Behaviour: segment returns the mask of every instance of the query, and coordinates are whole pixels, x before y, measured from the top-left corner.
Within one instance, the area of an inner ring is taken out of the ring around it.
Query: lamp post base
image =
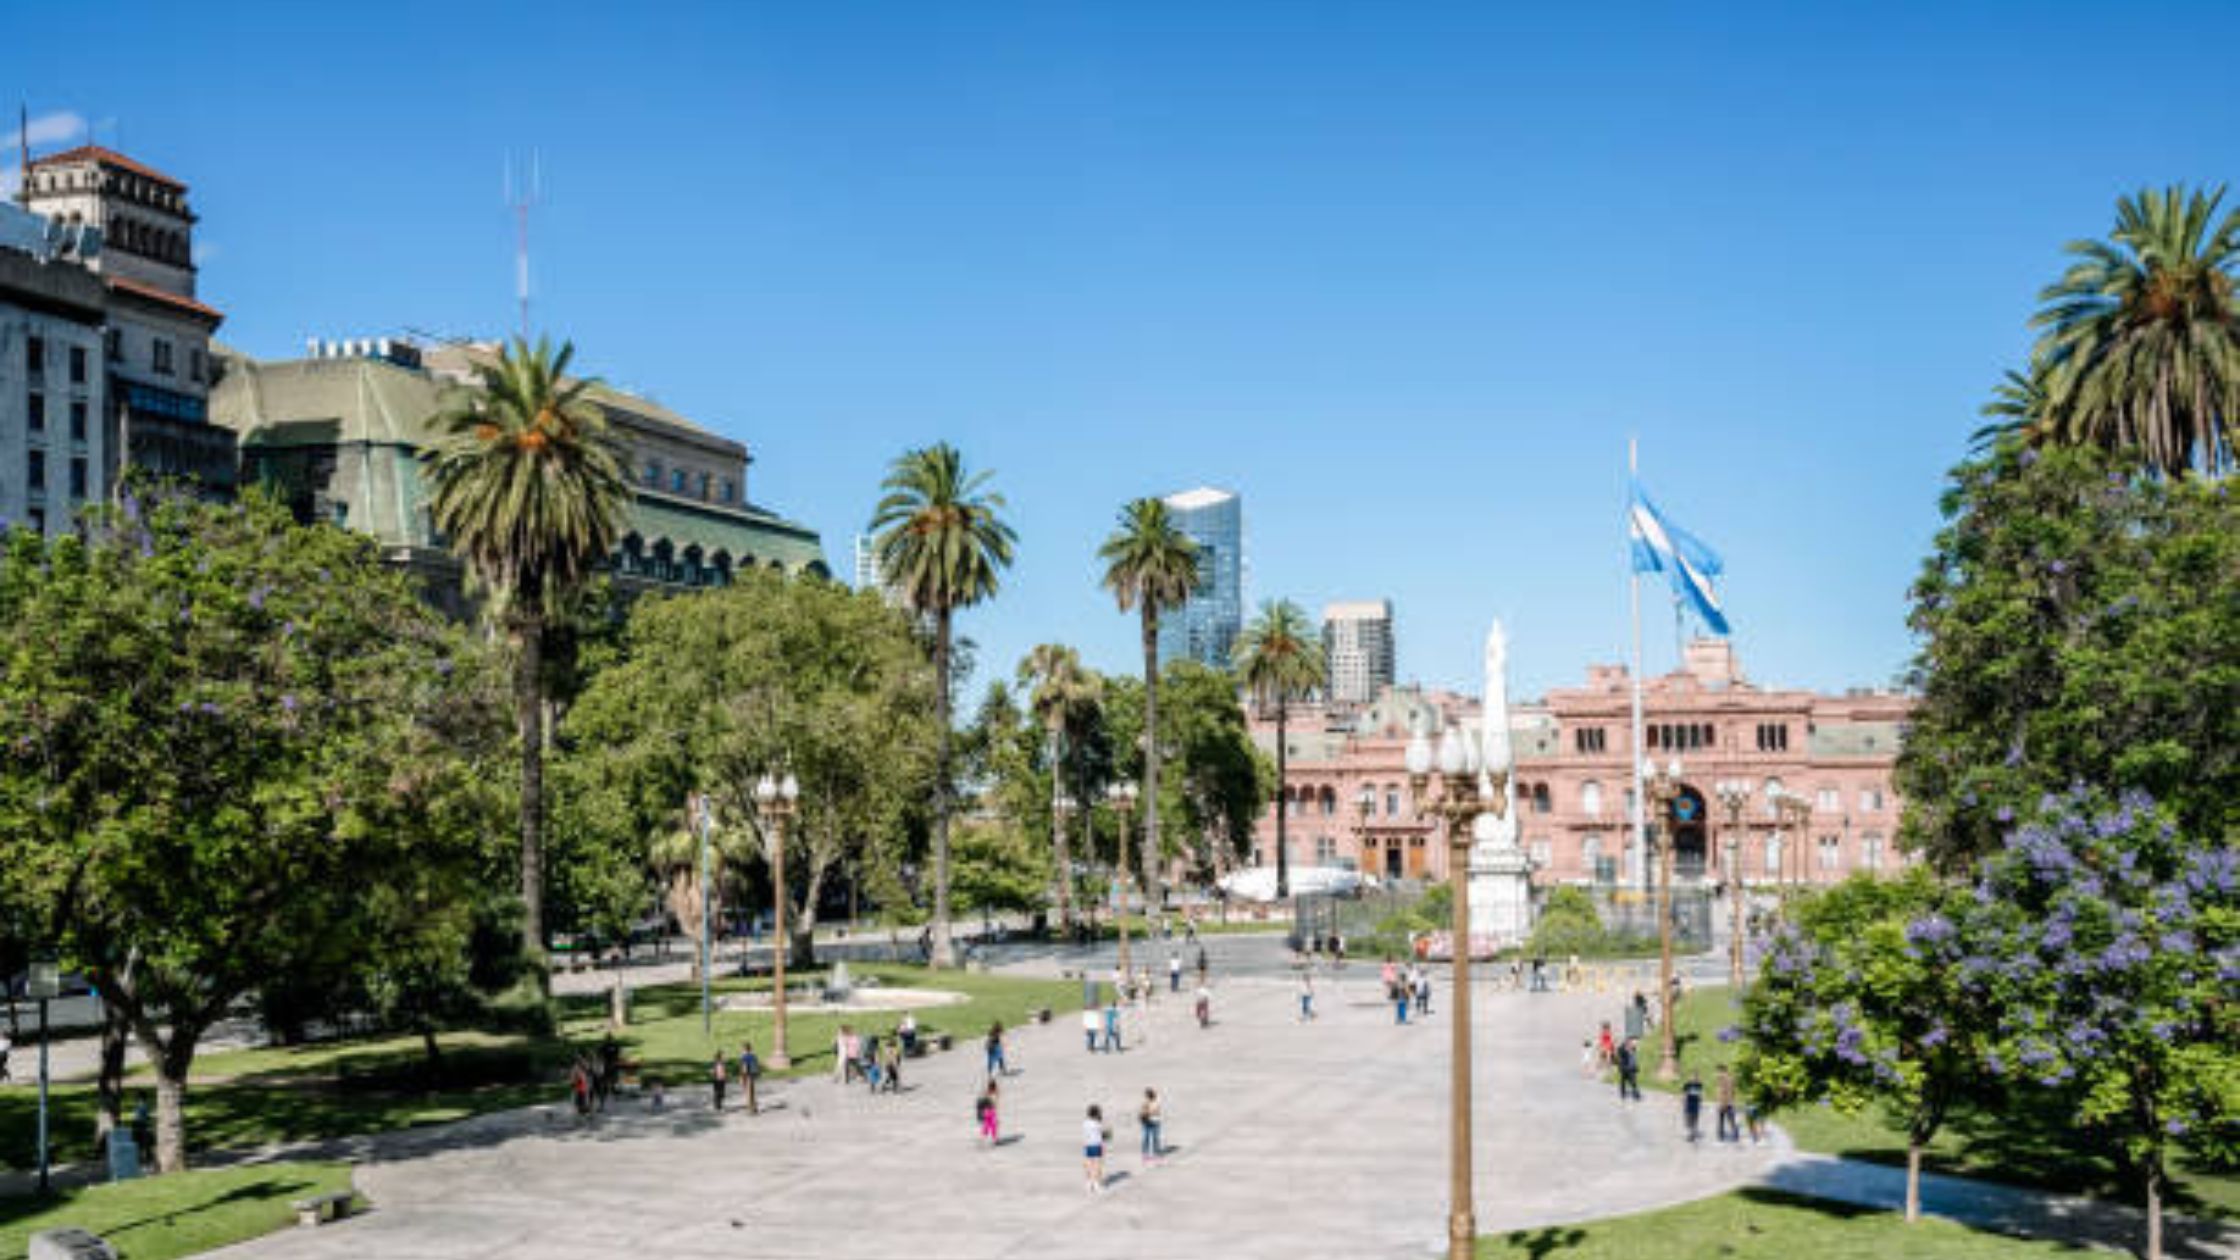
[[[1450,1214],[1449,1233],[1449,1260],[1473,1260],[1476,1254],[1476,1229],[1473,1212],[1462,1211]]]

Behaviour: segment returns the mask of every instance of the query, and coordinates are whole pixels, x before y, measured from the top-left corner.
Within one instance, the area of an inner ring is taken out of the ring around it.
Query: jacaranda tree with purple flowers
[[[2113,800],[2076,790],[2047,799],[1982,868],[1958,925],[1962,954],[1957,969],[1964,1002],[1988,1013],[1982,1058],[1988,1070],[2020,1088],[2054,1091],[2074,1101],[2077,1122],[2116,1141],[2143,1184],[2149,1260],[2161,1258],[2162,1201],[2170,1152],[2184,1148],[2215,1164],[2240,1158],[2240,899],[2240,855],[2227,836],[2215,844],[2187,835],[2169,812],[2138,791]]]
[[[1918,866],[1893,880],[1861,875],[1803,902],[1774,938],[1759,979],[1746,996],[1741,1026],[1740,1082],[1754,1103],[1769,1110],[1823,1101],[1849,1114],[1879,1106],[1907,1138],[1906,1220],[1918,1220],[1921,1156],[1956,1102],[1966,1097],[1977,1082],[1976,1026],[1958,979],[1959,951],[1949,888]]]

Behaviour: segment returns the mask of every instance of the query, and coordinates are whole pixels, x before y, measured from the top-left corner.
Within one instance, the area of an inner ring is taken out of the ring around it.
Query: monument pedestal
[[[1474,846],[1468,865],[1470,929],[1474,944],[1489,942],[1498,949],[1522,944],[1529,938],[1532,926],[1530,863],[1524,853],[1514,845],[1494,847]]]

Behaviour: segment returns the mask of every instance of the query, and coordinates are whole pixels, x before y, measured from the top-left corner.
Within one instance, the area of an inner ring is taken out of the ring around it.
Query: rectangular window
[[[71,441],[82,442],[87,441],[88,416],[87,403],[82,400],[71,400],[70,407],[69,427]]]
[[[734,483],[727,478],[721,481],[721,502],[728,504],[734,501],[735,493]]]
[[[1386,793],[1386,817],[1398,817],[1400,813],[1400,796],[1397,790],[1388,789]]]
[[[71,346],[69,353],[69,377],[72,384],[85,384],[88,378],[88,357],[85,348],[81,346]]]
[[[190,349],[188,359],[188,380],[199,382],[203,380],[205,365],[203,352],[199,349]]]
[[[152,370],[158,375],[172,375],[174,370],[173,357],[173,345],[168,339],[158,338],[152,342]]]
[[[671,475],[671,491],[678,494],[686,493],[688,477],[687,472],[680,468],[673,471]]]
[[[26,372],[35,377],[42,375],[44,370],[45,348],[44,338],[37,336],[28,336],[26,343]]]
[[[658,488],[661,480],[661,464],[657,461],[649,461],[646,467],[645,476],[645,482],[649,487]]]
[[[122,366],[125,361],[125,344],[122,330],[118,328],[110,328],[105,335],[105,351],[113,366]]]
[[[1819,866],[1822,871],[1835,871],[1838,867],[1840,856],[1840,842],[1836,836],[1823,836],[1819,843]]]
[[[43,450],[33,449],[28,452],[27,469],[27,487],[35,491],[43,491],[46,483],[46,456]]]
[[[30,508],[27,515],[30,527],[33,532],[42,535],[46,533],[46,514],[43,508]]]
[[[1873,813],[1880,812],[1883,807],[1882,791],[1878,788],[1868,788],[1860,790],[1860,806],[1863,812]]]
[[[45,432],[45,396],[38,392],[30,392],[27,397],[27,425],[30,432]]]
[[[1833,787],[1823,787],[1818,790],[1817,796],[1816,807],[1820,812],[1832,814],[1840,809],[1840,793],[1838,789]]]
[[[71,496],[81,499],[86,498],[88,491],[88,467],[86,459],[82,457],[73,457],[70,462],[69,473],[69,492]]]

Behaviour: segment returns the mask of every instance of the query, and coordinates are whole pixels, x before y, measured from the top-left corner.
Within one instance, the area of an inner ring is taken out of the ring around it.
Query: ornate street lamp
[[[1116,900],[1115,915],[1119,928],[1117,963],[1124,986],[1131,976],[1126,896],[1130,869],[1128,851],[1130,820],[1133,808],[1139,796],[1139,788],[1132,780],[1114,783],[1108,790],[1108,797],[1119,812],[1118,857],[1115,887]]]
[[[1657,841],[1659,882],[1658,910],[1660,949],[1660,1058],[1656,1073],[1657,1079],[1668,1082],[1678,1078],[1673,992],[1672,886],[1677,835],[1677,806],[1682,797],[1682,762],[1674,757],[1664,769],[1650,765],[1645,772],[1647,793],[1660,808],[1663,821]]]
[[[1743,780],[1724,780],[1715,785],[1715,794],[1727,814],[1728,830],[1725,846],[1728,868],[1732,918],[1730,930],[1730,987],[1739,996],[1744,983],[1744,889],[1741,845],[1742,815],[1748,804],[1751,792],[1750,785]]]
[[[786,927],[787,901],[785,859],[787,825],[796,814],[800,786],[794,775],[789,772],[781,780],[765,772],[753,788],[756,806],[769,833],[774,899],[773,998],[774,1026],[770,1053],[765,1060],[770,1068],[783,1070],[791,1065],[787,1044],[786,967],[790,944]]]
[[[1419,813],[1428,808],[1445,822],[1449,851],[1448,871],[1452,893],[1451,951],[1453,972],[1450,1113],[1450,1260],[1468,1260],[1475,1255],[1471,1032],[1467,856],[1479,816],[1489,813],[1498,820],[1505,813],[1512,756],[1505,726],[1482,741],[1450,726],[1442,737],[1435,757],[1427,734],[1419,728],[1406,750],[1406,765]]]
[[[696,792],[688,795],[687,809],[697,844],[699,913],[698,969],[700,976],[704,1036],[712,1035],[712,958],[710,928],[712,909],[710,898],[710,864],[708,846],[708,835],[712,822],[712,808],[705,794]]]

